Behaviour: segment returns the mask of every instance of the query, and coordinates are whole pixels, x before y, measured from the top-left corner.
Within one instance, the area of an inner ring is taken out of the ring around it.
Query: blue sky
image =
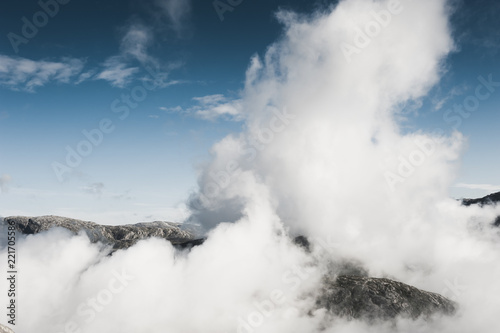
[[[243,124],[237,102],[252,54],[264,54],[267,47],[284,32],[275,15],[280,8],[307,14],[330,5],[329,1],[248,0],[219,3],[219,13],[212,1],[178,0],[41,1],[52,16],[45,14],[38,1],[10,1],[0,3],[0,215],[22,214],[33,215],[57,214],[112,223],[159,219],[181,221],[188,215],[183,203],[196,186],[197,170],[209,157],[210,146],[228,134],[240,132]],[[452,20],[456,49],[446,60],[443,76],[439,83],[419,105],[410,107],[402,126],[408,131],[459,130],[468,138],[468,145],[462,159],[458,177],[449,194],[455,197],[478,196],[500,190],[498,143],[500,139],[500,86],[482,88],[483,95],[488,94],[472,112],[454,113],[454,106],[467,103],[484,80],[500,83],[500,21],[500,4],[496,0],[455,1]],[[87,152],[70,167],[67,162],[68,150]],[[88,145],[84,131],[92,133],[95,144]],[[34,32],[27,26],[35,21],[39,25]]]

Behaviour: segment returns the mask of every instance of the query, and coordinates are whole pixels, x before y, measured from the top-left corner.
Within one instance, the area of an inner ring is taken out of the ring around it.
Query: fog
[[[109,249],[90,243],[85,235],[73,236],[61,229],[19,239],[18,323],[15,332],[321,332],[498,332],[500,253],[498,229],[491,227],[500,207],[464,207],[447,195],[456,174],[465,140],[458,131],[446,136],[447,128],[434,133],[403,131],[406,116],[440,79],[446,69],[446,57],[455,50],[452,27],[448,24],[453,7],[444,0],[394,1],[349,0],[307,16],[288,12],[276,13],[284,28],[282,38],[270,46],[264,55],[251,58],[240,100],[246,130],[227,137],[212,147],[212,159],[200,170],[199,190],[188,199],[192,213],[188,222],[201,224],[208,235],[207,241],[189,252],[175,250],[168,242],[154,238],[108,256]],[[372,277],[387,277],[452,298],[460,305],[456,316],[373,325],[329,317],[321,310],[313,310],[321,278],[340,259],[360,261]],[[291,243],[292,237],[306,235],[314,245],[311,254]],[[6,248],[2,245],[2,258],[6,258]]]

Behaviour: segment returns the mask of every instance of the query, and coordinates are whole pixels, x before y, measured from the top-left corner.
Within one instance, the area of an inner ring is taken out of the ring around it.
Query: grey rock
[[[350,319],[364,319],[370,321],[381,319],[386,320],[393,319],[399,316],[414,319],[421,317],[429,317],[434,314],[439,313],[446,315],[453,315],[458,307],[455,303],[438,294],[420,290],[406,284],[388,279],[346,275],[342,276],[325,276],[321,294],[316,303],[317,308],[325,308],[329,314]]]
[[[498,193],[493,193],[484,197],[480,198],[472,199],[463,199],[461,200],[463,205],[468,206],[475,204],[480,206],[487,205],[492,205],[497,204],[500,200],[500,192],[496,192]]]
[[[162,238],[169,241],[173,244],[182,247],[188,247],[192,242],[195,246],[203,241],[197,240],[191,232],[183,229],[181,224],[159,221],[129,225],[112,226],[108,225],[102,225],[92,222],[56,216],[27,217],[23,216],[4,217],[4,224],[12,223],[19,232],[26,235],[36,234],[53,228],[60,227],[68,230],[75,234],[82,232],[86,233],[92,243],[100,242],[106,245],[112,246],[113,250],[124,249],[129,247],[141,240],[153,237]]]

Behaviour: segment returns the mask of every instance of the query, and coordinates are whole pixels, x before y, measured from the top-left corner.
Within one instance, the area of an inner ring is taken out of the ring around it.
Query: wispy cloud
[[[97,70],[93,69],[82,73],[81,73],[75,83],[77,85],[83,82],[88,80],[94,76]]]
[[[37,88],[53,82],[66,84],[74,82],[83,69],[85,63],[82,59],[68,58],[63,58],[59,61],[51,61],[41,60],[37,61],[29,59],[17,57],[11,57],[0,54],[0,85],[9,89],[17,91],[23,91],[34,92]]]
[[[458,96],[463,95],[469,88],[468,86],[464,84],[465,85],[455,86],[445,94],[442,94],[441,89],[438,88],[438,95],[434,96],[433,100],[432,98],[432,103],[435,111],[441,110],[443,106],[451,100]]]
[[[194,97],[193,99],[197,104],[186,109],[179,106],[169,108],[165,107],[160,107],[161,110],[171,113],[185,113],[203,119],[212,121],[221,118],[226,120],[239,121],[243,120],[241,100],[231,100],[221,94],[215,94],[199,97]]]
[[[96,182],[98,183],[93,183],[86,186],[82,188],[83,191],[88,194],[94,195],[100,197],[102,194],[105,186],[104,183],[100,182]]]
[[[109,81],[113,86],[123,88],[138,76],[140,69],[138,65],[150,73],[154,71],[154,79],[147,75],[139,79],[145,81],[149,81],[153,80],[156,87],[161,88],[180,83],[179,81],[168,80],[168,75],[170,71],[183,65],[183,63],[175,62],[163,64],[149,53],[148,49],[154,41],[154,36],[152,30],[148,27],[137,23],[128,26],[124,35],[121,41],[119,54],[110,57],[103,63],[101,72],[94,78]]]
[[[460,183],[455,185],[455,187],[459,188],[463,188],[477,190],[481,190],[489,192],[496,192],[500,191],[500,187],[499,185],[485,184],[472,184]]]
[[[158,62],[147,53],[147,48],[153,40],[153,36],[150,30],[146,27],[140,24],[133,24],[128,27],[121,41],[119,54],[110,57],[102,64],[103,70],[94,78],[108,81],[113,86],[123,88],[132,81],[135,75],[139,72],[139,68],[131,65],[132,61],[137,61],[143,66],[158,66]]]
[[[159,107],[159,109],[168,113],[182,113],[186,111],[182,108],[183,107],[178,106],[174,107]]]
[[[185,32],[186,26],[187,21],[191,13],[191,0],[156,0],[155,4],[161,9],[163,16],[166,16],[173,30],[180,36]]]
[[[132,79],[133,75],[137,73],[140,70],[136,67],[127,67],[127,64],[123,60],[121,56],[114,56],[107,59],[103,65],[104,69],[96,76],[96,79],[100,79],[108,81],[112,85],[116,87],[122,88],[128,84]]]
[[[126,56],[130,56],[138,61],[142,64],[149,63],[157,63],[157,60],[152,57],[148,54],[147,49],[153,41],[153,34],[149,28],[141,24],[132,24],[128,29],[121,42],[121,49],[122,55]]]
[[[11,180],[11,176],[7,174],[2,174],[4,175],[0,176],[0,193],[3,193],[8,191],[8,184],[9,184]]]

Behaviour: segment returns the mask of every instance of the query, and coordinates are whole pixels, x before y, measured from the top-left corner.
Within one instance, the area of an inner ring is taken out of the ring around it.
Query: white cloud
[[[459,183],[454,186],[458,188],[463,188],[475,190],[480,190],[488,192],[499,192],[500,190],[500,186],[496,185],[488,184],[473,184]]]
[[[161,89],[171,85],[181,83],[181,81],[168,80],[168,73],[173,69],[180,67],[182,63],[170,63],[162,66],[159,61],[146,51],[154,39],[151,30],[142,24],[135,24],[130,26],[121,41],[120,53],[106,59],[99,70],[93,69],[84,71],[85,60],[66,57],[56,61],[41,60],[37,61],[25,58],[0,55],[0,86],[6,87],[12,90],[34,92],[37,88],[50,83],[79,84],[90,79],[108,81],[113,86],[122,88],[129,84],[139,72],[139,67],[132,65],[135,60],[149,72],[155,72],[155,85]],[[141,80],[152,80],[146,76]]]
[[[205,105],[202,105],[199,110],[196,111],[196,115],[204,119],[210,120],[214,120],[222,117],[227,119],[236,120],[242,120],[241,106],[240,101],[228,101],[224,102]]]
[[[165,107],[160,107],[161,110],[171,113],[183,113],[195,116],[202,119],[209,120],[214,120],[222,118],[229,120],[239,121],[243,119],[241,100],[231,100],[221,94],[215,94],[199,97],[194,97],[193,100],[198,104],[185,109],[179,106],[169,108]]]
[[[92,78],[95,74],[96,72],[97,71],[93,69],[82,73],[81,73],[75,83],[77,85]]]
[[[159,109],[168,113],[180,113],[184,112],[184,109],[182,107],[178,106],[174,107],[159,107]]]
[[[432,99],[432,103],[435,111],[439,110],[447,103],[451,100],[458,96],[462,95],[467,91],[469,87],[464,84],[462,85],[453,87],[452,89],[445,94],[436,96]],[[440,93],[441,88],[438,88],[438,92]]]
[[[147,49],[153,40],[153,35],[149,28],[143,25],[139,24],[135,24],[130,26],[126,34],[122,39],[121,44],[121,52],[126,56],[131,56],[136,59],[142,64],[152,62],[157,63],[156,59],[152,58],[147,52]]]
[[[123,62],[122,56],[114,56],[107,59],[103,65],[104,69],[96,77],[96,79],[100,79],[108,81],[114,86],[122,88],[128,84],[132,79],[133,75],[137,73],[140,70],[136,67],[127,67],[127,64]]]
[[[202,105],[211,105],[218,104],[222,103],[226,101],[226,98],[221,94],[216,94],[212,95],[209,95],[201,97],[195,97],[192,99],[198,102]]]
[[[146,81],[158,88],[164,88],[172,85],[181,83],[181,81],[173,80],[168,80],[169,72],[174,69],[182,66],[182,63],[176,62],[166,64],[162,64],[159,60],[148,53],[148,48],[154,42],[154,37],[151,29],[141,24],[134,24],[129,26],[121,41],[120,50],[119,54],[108,58],[103,65],[103,69],[95,78],[109,81],[114,86],[122,88],[131,82],[136,77],[141,69],[133,64],[140,65],[148,74],[137,79]],[[154,73],[154,78],[150,77]]]
[[[0,85],[13,90],[34,92],[37,88],[53,82],[66,84],[73,83],[78,74],[80,74],[84,66],[84,61],[80,59],[70,58],[63,58],[59,61],[50,61],[42,60],[36,61],[30,59],[0,55]]]

